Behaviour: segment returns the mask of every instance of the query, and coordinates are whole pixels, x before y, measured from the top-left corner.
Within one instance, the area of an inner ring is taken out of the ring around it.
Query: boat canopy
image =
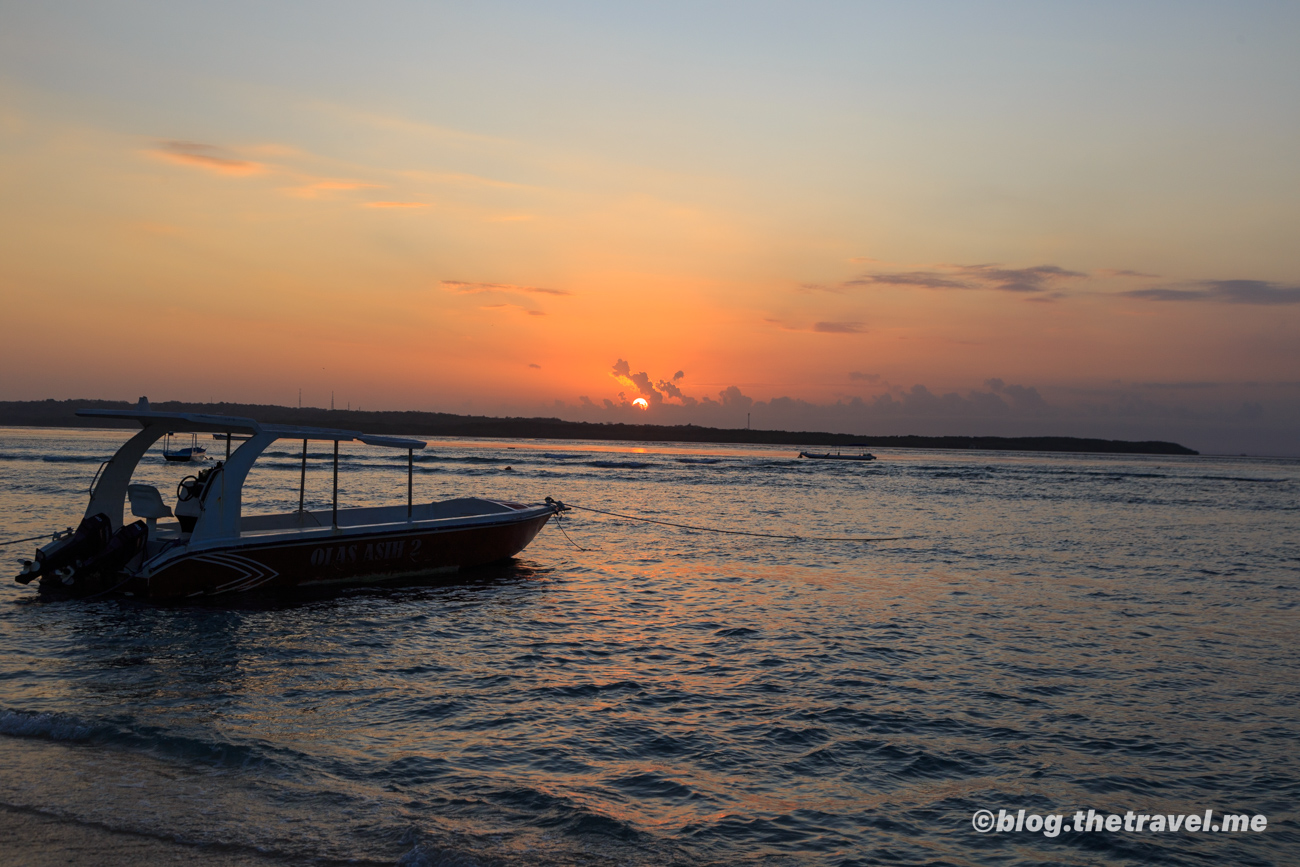
[[[279,439],[330,441],[335,443],[335,476],[337,480],[337,443],[355,441],[370,445],[408,450],[408,494],[410,490],[411,454],[426,447],[426,441],[368,434],[357,431],[299,426],[263,424],[251,418],[180,412],[154,412],[143,396],[134,409],[80,409],[75,412],[80,417],[135,419],[143,429],[121,446],[111,459],[104,463],[92,484],[86,517],[104,513],[115,531],[122,526],[127,487],[135,468],[149,447],[169,432],[207,432],[231,435],[246,434],[235,451],[221,464],[219,489],[193,533],[193,542],[238,538],[242,505],[242,487],[253,462],[272,443]]]
[[[284,425],[264,424],[250,418],[186,412],[154,412],[144,399],[135,409],[80,409],[75,412],[77,416],[136,420],[145,428],[156,425],[164,427],[170,432],[198,432],[220,434],[244,434],[252,436],[268,434],[277,439],[332,441],[340,442],[357,441],[374,446],[421,450],[427,446],[427,442],[413,439],[369,434],[350,430]]]

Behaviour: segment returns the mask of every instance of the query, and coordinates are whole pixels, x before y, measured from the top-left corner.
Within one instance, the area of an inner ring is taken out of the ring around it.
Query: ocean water
[[[292,862],[428,865],[1294,864],[1300,862],[1300,462],[1288,460],[890,451],[871,464],[800,461],[792,448],[435,440],[417,459],[417,499],[478,495],[533,502],[548,495],[579,506],[704,527],[804,537],[798,540],[739,536],[642,523],[575,509],[513,561],[427,586],[364,588],[304,599],[251,598],[204,605],[153,605],[114,599],[50,602],[7,580],[0,588],[0,805],[201,847],[262,852]],[[0,542],[78,523],[92,474],[130,432],[0,429]],[[975,811],[1026,815],[1239,813],[1267,817],[1261,832],[1077,831],[975,831]],[[340,483],[343,506],[403,500],[406,454],[345,444]],[[250,477],[248,512],[297,506],[298,451],[273,448]],[[149,455],[136,474],[169,493],[190,468]],[[323,445],[311,452],[308,503],[329,504],[328,458]],[[13,572],[35,543],[2,548]]]

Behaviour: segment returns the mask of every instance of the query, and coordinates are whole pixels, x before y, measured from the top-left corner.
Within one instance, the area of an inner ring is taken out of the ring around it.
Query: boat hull
[[[178,599],[221,596],[251,592],[276,593],[301,588],[408,580],[456,571],[508,559],[526,547],[551,517],[552,512],[532,513],[526,516],[510,516],[497,522],[436,528],[389,525],[383,528],[348,528],[338,532],[295,539],[241,540],[240,544],[183,553],[152,572],[106,574],[94,582],[80,584],[78,595],[107,592],[151,599]],[[67,593],[55,578],[48,590]]]

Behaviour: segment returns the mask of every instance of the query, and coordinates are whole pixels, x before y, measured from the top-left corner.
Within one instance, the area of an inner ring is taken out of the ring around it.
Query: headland
[[[716,428],[699,426],[580,422],[549,418],[495,417],[412,411],[367,411],[227,403],[194,403],[167,401],[151,404],[158,411],[194,412],[251,417],[267,423],[342,428],[377,434],[399,434],[444,437],[740,444],[886,448],[1180,455],[1197,455],[1196,451],[1176,443],[1160,441],[1131,441],[1061,436],[1013,437],[979,436],[880,436],[823,432]],[[62,427],[136,427],[134,421],[76,417],[78,408],[131,409],[131,402],[81,399],[50,401],[0,401],[0,425],[53,428]]]

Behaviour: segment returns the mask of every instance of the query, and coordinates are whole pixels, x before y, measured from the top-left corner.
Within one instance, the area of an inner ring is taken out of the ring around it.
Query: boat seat
[[[154,536],[157,518],[172,517],[174,512],[163,501],[159,491],[154,486],[146,484],[128,484],[127,489],[132,514],[136,517],[145,518],[150,537]]]

